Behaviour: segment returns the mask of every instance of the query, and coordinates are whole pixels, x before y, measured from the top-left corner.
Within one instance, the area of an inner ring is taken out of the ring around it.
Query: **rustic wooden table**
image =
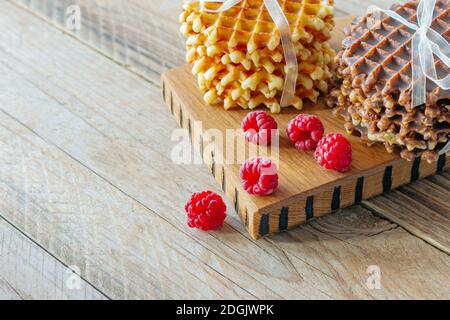
[[[186,228],[182,207],[191,193],[206,188],[220,190],[205,166],[177,166],[170,161],[171,133],[177,126],[161,100],[159,81],[161,70],[184,63],[183,39],[178,33],[179,0],[10,0],[0,2],[0,186],[0,299],[122,299],[229,298],[322,299],[450,298],[450,174],[446,172],[318,220],[294,230],[258,241],[252,241],[231,208],[226,224],[220,231],[205,233]],[[390,1],[336,0],[336,15],[361,14],[370,3],[387,6]],[[80,29],[72,18],[77,8],[81,9]]]

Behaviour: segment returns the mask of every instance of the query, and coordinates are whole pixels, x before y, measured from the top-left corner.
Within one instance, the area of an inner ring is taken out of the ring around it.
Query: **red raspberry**
[[[277,169],[274,163],[269,159],[261,157],[257,157],[245,161],[240,170],[240,176],[242,180],[242,185],[245,190],[250,194],[264,196],[272,194],[278,186],[278,178]]]
[[[289,138],[298,150],[302,151],[313,150],[316,148],[317,144],[322,137],[324,133],[324,127],[322,123],[318,117],[311,115],[301,114],[289,122],[287,129],[287,134]]]
[[[219,228],[223,223],[226,217],[226,206],[221,196],[211,191],[205,191],[199,192],[193,194],[185,206],[185,210],[188,218],[188,226],[192,228],[197,228],[206,231]]]
[[[319,141],[315,153],[315,158],[319,165],[327,169],[331,169],[335,170],[339,172],[345,172],[349,170],[351,166],[352,162],[352,147],[349,141],[342,135],[338,133],[332,133],[327,135]]]
[[[246,141],[252,142],[258,145],[269,145],[272,140],[272,130],[277,130],[278,126],[274,118],[265,112],[263,111],[255,111],[247,114],[247,116],[243,119],[242,124],[242,128],[245,134]]]

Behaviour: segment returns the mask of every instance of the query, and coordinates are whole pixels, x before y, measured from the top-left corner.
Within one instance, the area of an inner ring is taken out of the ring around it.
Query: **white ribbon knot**
[[[286,107],[292,105],[296,90],[296,86],[298,75],[298,64],[294,46],[292,41],[292,37],[289,23],[284,13],[277,0],[264,0],[264,3],[269,14],[276,25],[280,32],[282,45],[286,64],[286,75],[281,99],[280,103],[281,107]],[[217,13],[226,11],[242,1],[243,0],[197,0],[200,4],[200,9],[206,11],[206,12]],[[205,8],[205,4],[208,3],[223,3],[219,8],[214,10]]]
[[[417,25],[407,20],[392,10],[384,10],[374,6],[369,7],[368,12],[373,13],[376,21],[381,24],[380,11],[403,24],[415,32],[412,38],[412,88],[411,107],[413,108],[422,105],[426,102],[426,83],[428,78],[445,91],[450,89],[450,74],[441,79],[438,78],[435,63],[434,54],[448,67],[450,67],[450,44],[437,32],[431,28],[433,20],[433,15],[436,4],[436,0],[421,0],[418,5],[416,14],[417,18]]]
[[[407,20],[392,10],[384,10],[374,6],[369,6],[368,13],[373,13],[376,21],[381,24],[380,11],[403,24],[415,32],[412,38],[412,74],[411,107],[413,108],[425,104],[427,91],[426,85],[428,79],[432,81],[439,87],[444,90],[450,90],[450,73],[439,80],[436,68],[434,55],[440,59],[447,67],[450,67],[450,45],[444,37],[431,28],[433,20],[433,15],[436,4],[436,0],[421,0],[418,5],[416,13],[417,19],[417,25]],[[450,151],[450,140],[439,153],[443,154]]]

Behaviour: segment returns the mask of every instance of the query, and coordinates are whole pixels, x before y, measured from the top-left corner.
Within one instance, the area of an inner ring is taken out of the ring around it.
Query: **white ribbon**
[[[441,35],[431,28],[436,0],[421,0],[417,8],[417,25],[407,20],[392,10],[384,10],[374,6],[370,6],[368,11],[374,14],[374,19],[381,23],[381,18],[378,13],[382,12],[403,24],[415,32],[412,38],[412,99],[411,104],[412,108],[422,105],[426,102],[426,83],[428,78],[445,91],[450,89],[450,74],[439,80],[435,65],[434,54],[445,64],[450,68],[450,44]]]
[[[444,153],[450,152],[450,143],[449,141],[439,153],[439,155],[446,154]]]
[[[417,19],[417,25],[407,20],[392,10],[383,10],[376,6],[369,6],[368,13],[373,13],[375,21],[381,25],[380,11],[398,21],[409,28],[415,31],[412,40],[412,90],[411,107],[413,108],[422,105],[426,102],[426,84],[428,78],[445,91],[450,89],[450,73],[441,79],[438,78],[435,63],[434,54],[448,67],[450,67],[450,44],[441,35],[431,28],[433,20],[433,14],[436,4],[436,0],[421,0],[418,5],[416,13]],[[450,142],[442,149],[440,154],[447,152],[450,148]]]
[[[286,64],[286,75],[281,99],[280,103],[281,107],[286,107],[292,105],[295,94],[298,74],[298,64],[294,46],[292,41],[292,37],[288,20],[285,15],[277,0],[263,0],[269,14],[276,25],[280,32],[282,45]],[[200,3],[200,8],[206,12],[217,13],[226,11],[242,1],[243,0],[198,0]],[[219,8],[214,10],[206,8],[204,4],[208,2],[213,3],[223,3]]]

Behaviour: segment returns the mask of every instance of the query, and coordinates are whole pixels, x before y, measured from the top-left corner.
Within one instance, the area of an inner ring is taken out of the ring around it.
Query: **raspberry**
[[[289,138],[298,150],[302,151],[313,150],[316,148],[317,144],[322,137],[324,132],[324,127],[322,123],[318,117],[311,115],[301,114],[289,122],[287,129],[287,134]]]
[[[199,192],[193,194],[185,206],[185,210],[188,218],[188,226],[192,228],[197,228],[206,231],[219,228],[223,223],[226,217],[226,206],[221,196],[211,191],[205,191]]]
[[[319,165],[327,169],[331,169],[335,170],[339,172],[345,172],[349,170],[351,166],[352,162],[352,147],[349,141],[342,135],[338,133],[332,133],[327,135],[319,141],[315,153],[315,158]]]
[[[265,112],[263,111],[255,111],[247,114],[247,116],[243,119],[242,124],[242,128],[245,134],[246,141],[252,142],[258,145],[269,145],[272,140],[272,130],[277,130],[278,126],[274,118]]]
[[[261,157],[257,157],[245,161],[240,170],[240,176],[242,181],[242,185],[245,190],[250,194],[264,196],[272,194],[278,186],[278,176],[276,167],[274,163],[269,159]]]

